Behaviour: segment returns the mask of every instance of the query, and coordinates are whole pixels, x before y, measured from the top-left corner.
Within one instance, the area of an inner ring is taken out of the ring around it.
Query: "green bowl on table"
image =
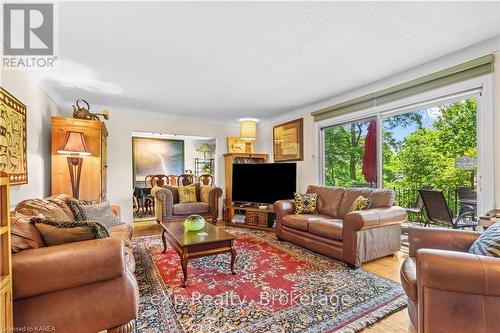
[[[204,228],[206,223],[204,218],[202,216],[198,215],[192,215],[188,217],[187,217],[183,223],[184,227],[185,227],[185,231],[198,231]]]

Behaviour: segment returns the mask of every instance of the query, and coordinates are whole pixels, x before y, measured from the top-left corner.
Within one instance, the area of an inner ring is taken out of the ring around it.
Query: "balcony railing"
[[[396,204],[401,207],[406,208],[414,208],[416,204],[419,194],[418,190],[421,188],[395,187],[393,189],[396,193]],[[460,209],[457,191],[454,189],[442,189],[444,195],[447,202],[448,206],[456,217]],[[409,213],[408,220],[414,222],[427,223],[428,221],[425,213],[425,209],[422,209],[422,212],[418,213]]]

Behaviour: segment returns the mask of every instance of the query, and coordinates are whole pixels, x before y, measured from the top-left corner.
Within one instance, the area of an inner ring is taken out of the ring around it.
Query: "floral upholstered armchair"
[[[201,185],[199,182],[194,184],[196,196],[196,202],[181,202],[179,192],[184,187],[165,185],[162,187],[154,187],[151,192],[155,199],[155,215],[157,223],[166,223],[176,221],[182,221],[187,217],[194,214],[203,216],[206,219],[214,224],[217,222],[218,214],[218,206],[219,200],[222,195],[222,189],[218,187]]]

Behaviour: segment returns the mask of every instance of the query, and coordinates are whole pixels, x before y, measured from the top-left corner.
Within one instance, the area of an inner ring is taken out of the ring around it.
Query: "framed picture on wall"
[[[133,155],[133,174],[135,186],[144,186],[145,177],[149,175],[180,175],[184,173],[184,140],[178,140],[140,137],[132,137]]]
[[[303,118],[294,120],[280,124],[273,127],[273,146],[274,160],[275,162],[296,161],[303,161]]]
[[[9,174],[9,180],[11,185],[28,184],[27,166],[26,111],[26,106],[20,101],[4,89],[0,87],[0,170]]]
[[[240,137],[229,137],[227,138],[228,144],[228,152],[231,153],[254,153],[253,141],[242,140]]]

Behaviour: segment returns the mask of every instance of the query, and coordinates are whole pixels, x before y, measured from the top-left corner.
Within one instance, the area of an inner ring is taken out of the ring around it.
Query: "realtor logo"
[[[3,30],[4,52],[4,56],[50,56],[54,54],[54,15],[53,4],[49,3],[28,3],[16,4],[10,3],[3,5]]]

